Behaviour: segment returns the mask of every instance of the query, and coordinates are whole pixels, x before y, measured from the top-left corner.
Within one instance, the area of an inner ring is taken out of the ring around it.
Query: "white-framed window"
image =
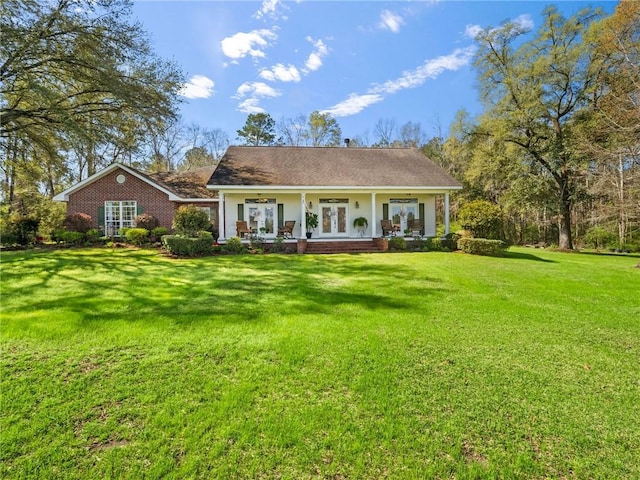
[[[135,226],[135,220],[137,213],[137,201],[105,201],[105,236],[118,236],[120,228],[131,228]]]

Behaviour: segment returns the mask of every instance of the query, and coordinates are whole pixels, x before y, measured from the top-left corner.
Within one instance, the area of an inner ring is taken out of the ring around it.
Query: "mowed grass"
[[[90,479],[121,478],[317,479],[531,478],[640,479],[640,273],[638,257],[556,253],[515,248],[501,259],[442,253],[373,254],[320,256],[304,255],[227,256],[184,260],[168,259],[151,250],[84,249],[3,253],[1,261],[2,368],[1,373],[0,478]]]

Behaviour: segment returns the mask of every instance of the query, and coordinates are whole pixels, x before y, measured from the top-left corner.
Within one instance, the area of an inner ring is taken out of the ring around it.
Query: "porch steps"
[[[374,243],[372,240],[358,240],[356,241],[346,241],[342,242],[336,241],[329,241],[325,242],[321,241],[309,241],[307,244],[306,254],[323,254],[346,253],[376,253],[381,251]]]

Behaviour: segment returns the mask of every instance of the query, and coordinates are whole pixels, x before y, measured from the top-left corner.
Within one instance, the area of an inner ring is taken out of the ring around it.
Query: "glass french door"
[[[105,235],[110,237],[119,235],[120,230],[123,228],[131,228],[135,226],[135,220],[137,212],[137,201],[106,201],[104,206],[105,216]]]
[[[249,225],[253,231],[260,235],[269,236],[275,235],[274,226],[276,223],[276,212],[275,214],[276,204],[248,204],[249,220]]]
[[[320,234],[327,237],[346,236],[348,235],[348,220],[347,216],[348,212],[348,204],[330,203],[332,204],[320,204],[321,215]]]
[[[401,202],[396,203],[391,199],[390,210],[390,214],[393,224],[400,226],[400,231],[403,232],[407,229],[411,221],[418,218],[418,206],[417,202]]]

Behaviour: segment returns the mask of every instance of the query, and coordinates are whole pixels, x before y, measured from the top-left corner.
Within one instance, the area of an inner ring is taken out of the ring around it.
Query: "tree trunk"
[[[568,183],[565,178],[561,187],[561,210],[559,216],[559,248],[565,250],[573,250],[572,235],[571,214],[572,204]]]

